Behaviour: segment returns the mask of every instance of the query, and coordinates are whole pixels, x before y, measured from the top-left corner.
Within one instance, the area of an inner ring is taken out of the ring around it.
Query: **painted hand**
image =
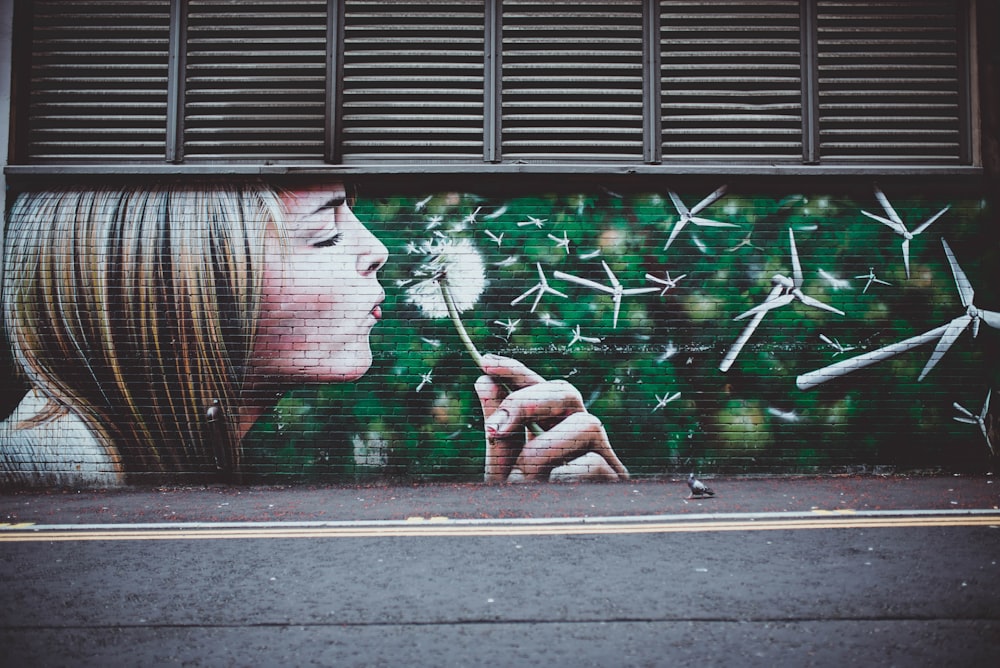
[[[587,412],[579,391],[565,380],[547,381],[517,360],[495,355],[485,355],[484,360],[485,375],[477,380],[476,389],[483,409],[487,442],[485,480],[489,482],[528,480],[621,480],[629,478],[628,472],[611,447],[607,434],[599,418]],[[536,435],[527,427],[533,423],[541,426],[544,432]]]

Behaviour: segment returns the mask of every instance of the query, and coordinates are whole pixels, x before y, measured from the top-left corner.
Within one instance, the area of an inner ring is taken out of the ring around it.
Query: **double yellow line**
[[[157,525],[148,528],[137,525],[117,528],[113,525],[89,526],[73,528],[26,524],[0,524],[0,543],[78,541],[198,540],[338,538],[544,536],[684,533],[793,530],[913,528],[932,527],[1000,527],[1000,513],[943,515],[863,516],[848,514],[818,514],[814,517],[687,520],[682,518],[665,520],[639,520],[617,519],[613,521],[592,520],[539,522],[535,521],[474,522],[441,518],[412,518],[408,522],[315,524],[284,526],[280,523],[249,525],[178,524],[174,526]]]

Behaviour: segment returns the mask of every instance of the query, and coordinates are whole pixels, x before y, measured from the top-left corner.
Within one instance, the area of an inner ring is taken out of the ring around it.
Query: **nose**
[[[367,229],[349,208],[345,206],[346,211],[344,215],[349,221],[357,227],[357,236],[356,240],[358,252],[356,262],[356,267],[359,274],[364,277],[373,276],[386,262],[388,258],[388,251],[384,244]]]
[[[386,262],[388,258],[388,250],[381,241],[365,228],[363,228],[365,234],[368,238],[366,246],[366,251],[359,255],[358,262],[358,270],[360,274],[366,277],[374,275]]]

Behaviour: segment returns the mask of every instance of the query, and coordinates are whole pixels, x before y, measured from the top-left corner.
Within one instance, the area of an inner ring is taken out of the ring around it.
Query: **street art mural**
[[[6,242],[5,319],[18,377],[29,392],[0,427],[0,458],[5,484],[122,484],[183,474],[243,481],[486,480],[608,480],[702,473],[766,473],[895,470],[991,470],[998,441],[989,399],[1000,380],[999,246],[986,202],[897,193],[877,185],[856,192],[765,195],[711,183],[703,191],[527,193],[501,197],[446,191],[344,199],[339,184],[290,193],[258,187],[167,203],[161,190],[126,220],[116,220],[111,200],[76,191],[71,219],[91,232],[51,231],[52,206],[23,195],[12,211]],[[202,225],[168,231],[181,205],[194,208]],[[104,270],[89,268],[83,252],[87,234],[98,239]],[[110,348],[83,336],[93,326]],[[106,226],[83,218],[105,215]]]

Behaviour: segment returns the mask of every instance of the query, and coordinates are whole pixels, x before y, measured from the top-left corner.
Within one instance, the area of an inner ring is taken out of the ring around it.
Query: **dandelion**
[[[440,318],[451,315],[447,302],[451,299],[459,312],[463,312],[476,304],[486,287],[485,269],[481,256],[469,240],[464,239],[456,241],[449,238],[437,238],[421,245],[417,251],[428,258],[414,273],[417,282],[407,290],[408,301],[416,305],[427,317]]]
[[[476,305],[487,285],[482,258],[469,240],[436,239],[421,246],[421,251],[429,257],[414,274],[421,280],[408,289],[408,300],[418,306],[425,316],[433,318],[449,316],[465,348],[477,366],[485,372],[486,368],[484,359],[475,346],[461,319],[460,314]],[[534,422],[527,426],[536,436],[544,432]],[[430,370],[426,375],[418,390],[431,381]]]
[[[415,276],[420,280],[407,290],[408,301],[418,306],[425,316],[432,318],[450,317],[466,349],[479,367],[483,367],[482,357],[471,340],[460,318],[461,313],[473,307],[479,300],[487,285],[483,261],[479,253],[468,239],[458,240],[439,238],[421,245],[420,251],[429,257],[416,271]]]

